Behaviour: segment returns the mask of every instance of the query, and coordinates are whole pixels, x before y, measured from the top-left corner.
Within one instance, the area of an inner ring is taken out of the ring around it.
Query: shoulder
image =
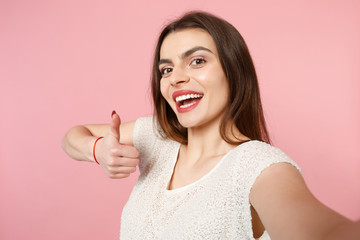
[[[151,138],[158,136],[156,135],[159,135],[159,129],[154,117],[150,116],[146,117],[141,117],[136,120],[134,126],[134,145],[138,139]]]
[[[237,199],[238,204],[241,209],[243,219],[244,219],[246,231],[249,233],[249,237],[253,235],[251,221],[252,218],[250,208],[255,202],[259,204],[256,200],[269,196],[261,195],[261,196],[257,193],[265,193],[262,187],[270,187],[262,184],[264,173],[267,175],[268,170],[272,171],[280,165],[281,169],[276,172],[286,171],[289,169],[283,169],[283,165],[290,168],[299,174],[300,168],[288,155],[278,148],[264,142],[253,140],[244,143],[238,146],[230,152],[229,156],[234,167],[231,171],[234,181],[234,187],[235,199]],[[270,194],[275,192],[270,191],[266,191]]]
[[[246,154],[250,155],[254,155],[262,157],[268,156],[266,157],[277,156],[277,157],[282,156],[282,157],[286,156],[286,154],[278,148],[271,145],[267,143],[261,141],[255,140],[253,140],[248,142],[241,144],[243,145],[238,146],[238,148],[243,148],[243,150]]]
[[[258,199],[262,199],[266,196],[268,197],[272,194],[276,194],[278,189],[282,189],[286,186],[298,186],[305,186],[299,165],[281,150],[278,148],[266,143],[257,141],[251,141],[244,147],[244,156],[243,156],[245,164],[248,168],[249,180],[249,186],[248,186],[250,201],[254,203],[254,195]]]
[[[136,120],[134,128],[134,135],[133,140],[135,148],[140,152],[140,162],[139,166],[141,175],[146,176],[150,171],[154,171],[155,167],[160,169],[166,161],[164,161],[170,152],[175,151],[178,147],[178,143],[168,138],[163,137],[161,128],[160,128],[156,118],[154,117],[141,117]]]
[[[151,117],[141,117],[136,120],[134,125],[133,134],[133,142],[135,147],[139,150],[140,150],[144,147],[145,147],[150,143],[155,141],[157,136],[157,132],[155,128],[154,122],[154,118],[150,116]]]
[[[277,163],[286,162],[291,164],[296,167],[300,171],[301,171],[299,166],[284,152],[278,148],[264,142],[253,140],[255,141],[251,141],[241,144],[243,145],[238,146],[239,150],[238,151],[241,155],[242,161],[247,165],[260,168],[259,170],[263,170],[263,169],[268,167],[273,164]]]
[[[172,141],[163,137],[161,129],[155,117],[149,116],[151,117],[142,117],[138,118],[135,122],[133,133],[133,142],[135,147],[141,152],[149,152],[153,151],[154,147],[160,145],[162,145],[168,142]]]
[[[261,175],[268,170],[273,173],[274,168],[280,167],[283,170],[287,171],[289,168],[294,171],[301,176],[301,170],[297,163],[294,161],[286,154],[278,148],[264,142],[258,141],[250,141],[240,145],[234,149],[233,153],[231,154],[234,159],[236,167],[235,166],[234,170],[237,175],[238,183],[245,192],[248,197],[254,184]]]
[[[151,116],[146,116],[148,117],[142,117],[138,118],[135,122],[135,126],[134,131],[136,131],[141,129],[148,128],[146,129],[152,128],[153,119],[155,119]]]

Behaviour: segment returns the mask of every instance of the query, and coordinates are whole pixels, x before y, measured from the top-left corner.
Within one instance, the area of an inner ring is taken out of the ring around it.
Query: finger
[[[120,179],[125,178],[130,176],[130,174],[125,174],[121,173],[119,174],[109,174],[108,177],[112,179]]]
[[[111,120],[110,131],[109,129],[110,135],[111,135],[116,139],[117,139],[119,143],[120,139],[120,127],[121,121],[119,115],[114,111],[113,110]]]
[[[114,148],[111,150],[111,154],[114,156],[118,156],[130,158],[138,158],[139,156],[139,152],[135,147],[128,145],[121,145],[118,147]]]
[[[119,167],[108,167],[108,170],[109,174],[115,175],[118,174],[130,174],[136,171],[136,167],[132,167],[123,166]]]
[[[135,167],[139,165],[139,159],[137,158],[133,158],[119,157],[112,160],[112,161],[108,163],[108,166],[113,167],[119,167],[124,166],[131,167]]]

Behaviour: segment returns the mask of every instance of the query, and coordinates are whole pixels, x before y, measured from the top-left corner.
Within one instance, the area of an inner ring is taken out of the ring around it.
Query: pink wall
[[[65,0],[49,1],[1,0],[0,5],[0,185],[0,239],[118,239],[121,212],[137,176],[124,180],[108,180],[97,165],[73,161],[64,154],[60,146],[62,135],[74,124],[108,122],[113,108],[122,116],[123,121],[132,120],[151,113],[148,84],[152,53],[157,35],[163,24],[186,10],[197,9],[207,10],[224,17],[236,26],[247,41],[258,71],[266,114],[275,145],[289,154],[302,168],[309,187],[320,200],[337,211],[352,219],[360,219],[360,2],[355,0],[339,1],[290,1],[283,0],[271,1],[217,1],[213,3],[203,0],[161,1],[113,1]]]

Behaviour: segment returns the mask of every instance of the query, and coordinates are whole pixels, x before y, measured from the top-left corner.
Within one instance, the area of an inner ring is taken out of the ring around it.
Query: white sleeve
[[[160,141],[157,141],[161,138],[157,130],[156,123],[153,122],[153,117],[142,117],[137,119],[135,123],[133,135],[133,141],[135,148],[139,150],[140,155],[140,159],[139,168],[141,173],[145,169],[147,165],[151,164],[149,161],[154,158],[151,156],[154,154],[154,150],[156,145]]]
[[[261,174],[265,169],[274,164],[279,163],[288,163],[295,167],[301,174],[301,170],[299,166],[292,159],[279,149],[268,144],[263,142],[257,141],[252,141],[248,143],[247,142],[244,150],[239,157],[238,167],[236,168],[238,176],[236,179],[237,182],[235,186],[238,193],[238,201],[245,200],[246,203],[243,208],[241,212],[242,216],[242,220],[245,224],[245,228],[249,238],[251,240],[253,235],[252,230],[250,203],[250,192],[252,187],[256,180]]]

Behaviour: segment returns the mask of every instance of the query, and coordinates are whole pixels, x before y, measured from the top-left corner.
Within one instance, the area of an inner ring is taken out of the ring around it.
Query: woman
[[[191,12],[166,26],[160,35],[155,53],[152,77],[152,92],[155,109],[154,118],[141,118],[134,122],[120,124],[120,117],[113,111],[111,125],[86,125],[72,128],[63,138],[63,149],[74,159],[98,162],[110,178],[125,178],[135,171],[138,164],[141,173],[122,215],[120,239],[255,239],[317,239],[359,239],[359,224],[354,223],[321,204],[308,190],[296,164],[276,147],[271,147],[263,116],[256,73],[246,45],[240,34],[231,24],[210,14],[199,12]]]

